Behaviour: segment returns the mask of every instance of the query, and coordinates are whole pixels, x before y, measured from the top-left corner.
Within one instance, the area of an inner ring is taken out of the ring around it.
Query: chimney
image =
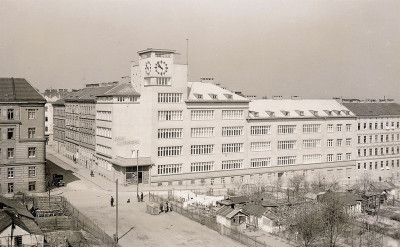
[[[272,99],[277,100],[281,100],[282,98],[282,96],[272,96]]]
[[[213,78],[208,77],[207,77],[200,78],[200,81],[203,82],[211,82],[215,79]]]
[[[299,96],[291,96],[291,99],[294,100],[299,100],[302,98]]]

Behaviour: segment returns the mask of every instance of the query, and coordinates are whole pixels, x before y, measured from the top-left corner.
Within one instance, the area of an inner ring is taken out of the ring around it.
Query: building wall
[[[374,180],[389,181],[400,179],[400,116],[385,117],[359,117],[357,120],[357,138],[356,142],[357,166],[357,177],[360,179],[367,177]]]

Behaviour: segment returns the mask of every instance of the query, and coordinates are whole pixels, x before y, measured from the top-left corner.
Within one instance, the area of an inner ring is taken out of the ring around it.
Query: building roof
[[[189,92],[188,99],[189,102],[245,102],[250,102],[250,100],[218,86],[212,83],[200,82],[189,82],[188,84],[189,88]]]
[[[238,209],[234,209],[229,206],[224,206],[220,208],[216,213],[218,215],[224,216],[226,218],[230,219],[237,215],[238,214],[245,215]]]
[[[126,96],[139,96],[141,95],[137,92],[135,90],[132,85],[132,84],[125,83],[116,86],[111,89],[103,94],[97,96],[119,96],[117,95]]]
[[[247,204],[243,209],[243,212],[248,214],[250,215],[254,215],[258,217],[261,217],[267,210],[266,208],[260,205],[251,204]]]
[[[396,103],[343,103],[343,105],[349,109],[357,116],[388,116],[393,115],[397,116],[400,115],[400,105]]]
[[[29,212],[28,211],[22,203],[0,196],[0,207],[5,207],[10,208],[14,210],[20,215],[22,215],[29,218],[34,218],[34,216]]]
[[[139,55],[144,53],[151,52],[161,52],[172,53],[176,53],[176,50],[162,49],[146,48],[148,49],[142,50],[137,52]]]
[[[341,204],[349,206],[354,205],[358,204],[356,203],[363,200],[362,198],[352,193],[348,192],[326,192],[326,193],[320,196],[319,199],[324,200],[328,197],[331,196],[332,196],[338,200]]]
[[[142,166],[153,165],[154,163],[151,159],[150,157],[139,157],[138,159],[136,158],[125,158],[118,156],[117,157],[112,159],[111,162],[119,166],[125,167],[136,166],[138,163],[138,166]]]
[[[61,99],[60,99],[54,102],[53,105],[65,105],[65,99],[63,98]]]
[[[38,235],[43,235],[43,233],[34,221],[31,219],[23,217],[24,216],[15,215],[11,212],[7,211],[0,211],[0,232],[2,232],[7,228],[13,223],[21,228],[31,234]]]
[[[249,202],[249,201],[248,197],[244,196],[232,196],[228,198],[230,199],[228,200],[231,200],[234,204],[238,204],[245,203]]]
[[[249,118],[253,119],[262,118],[272,119],[275,118],[312,118],[335,117],[355,117],[355,115],[348,109],[335,100],[313,99],[262,99],[260,100],[252,100],[249,104]]]
[[[46,102],[46,100],[41,96],[39,92],[35,89],[23,78],[0,78],[0,102],[38,102]]]
[[[94,101],[96,97],[97,96],[102,95],[117,86],[113,85],[112,85],[110,86],[88,87],[87,87],[71,93],[65,98],[65,102],[82,101]]]

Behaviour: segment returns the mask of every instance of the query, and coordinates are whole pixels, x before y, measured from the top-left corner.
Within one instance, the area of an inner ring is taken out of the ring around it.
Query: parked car
[[[65,186],[65,182],[63,180],[63,175],[57,174],[53,174],[52,184],[57,187]]]

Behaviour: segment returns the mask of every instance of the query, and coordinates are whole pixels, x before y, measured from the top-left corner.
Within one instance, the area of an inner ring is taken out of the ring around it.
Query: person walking
[[[143,196],[144,198],[143,193],[142,191],[140,197],[141,198],[141,202],[143,202]]]
[[[114,200],[113,196],[111,196],[110,203],[111,203],[111,207],[114,207]]]

